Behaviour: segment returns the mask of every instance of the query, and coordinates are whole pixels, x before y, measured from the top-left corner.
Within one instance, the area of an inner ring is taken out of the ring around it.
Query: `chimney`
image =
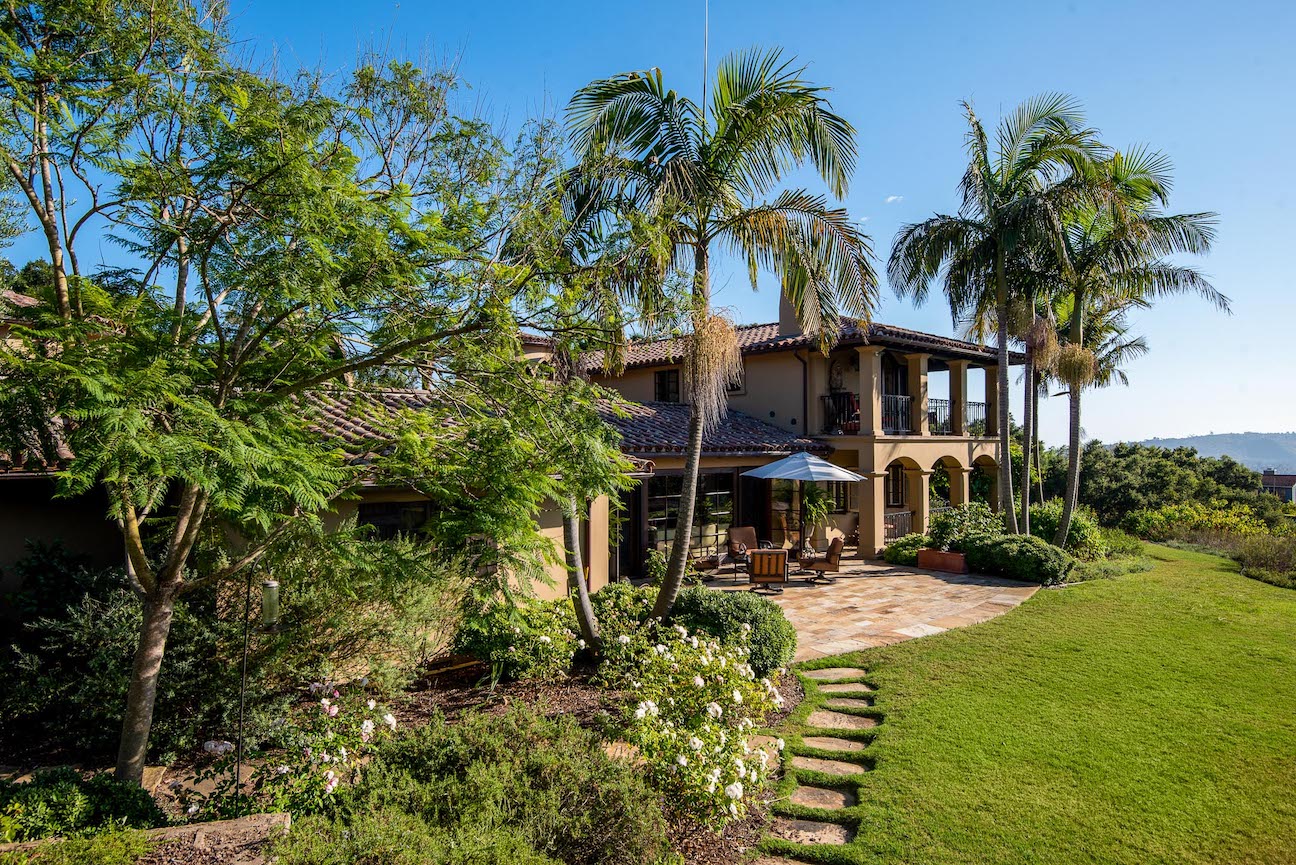
[[[786,295],[780,292],[779,320],[778,335],[782,337],[797,336],[802,333],[802,328],[794,310]]]
[[[1276,470],[1273,468],[1268,468],[1263,471],[1263,476],[1271,476],[1276,475]]]

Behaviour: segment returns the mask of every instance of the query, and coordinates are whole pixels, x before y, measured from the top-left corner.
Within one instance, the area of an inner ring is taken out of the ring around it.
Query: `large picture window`
[[[654,400],[658,402],[680,403],[680,374],[678,369],[657,370],[654,374]]]
[[[716,547],[721,543],[733,521],[735,501],[733,471],[700,474],[695,498],[692,545],[695,549]],[[683,477],[679,475],[657,475],[647,480],[647,507],[646,511],[647,541],[648,547],[666,550],[673,541],[678,528],[680,504],[682,499]]]

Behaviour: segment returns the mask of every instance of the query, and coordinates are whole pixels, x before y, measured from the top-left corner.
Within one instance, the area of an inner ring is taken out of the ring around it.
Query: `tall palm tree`
[[[827,347],[838,336],[842,315],[868,319],[876,302],[876,281],[868,239],[849,219],[845,209],[830,207],[825,198],[800,188],[775,192],[786,174],[809,161],[838,199],[845,194],[856,159],[854,128],[832,111],[824,89],[802,80],[803,71],[772,50],[733,53],[716,70],[710,109],[665,88],[660,69],[627,73],[593,82],[576,93],[566,110],[572,141],[582,161],[570,184],[573,219],[642,221],[656,226],[662,238],[659,270],[691,271],[690,310],[692,333],[686,341],[685,387],[690,406],[689,438],[681,500],[667,574],[653,612],[663,616],[671,609],[687,568],[703,435],[725,415],[727,383],[739,373],[741,363],[732,326],[710,310],[710,268],[715,251],[735,253],[747,264],[754,289],[759,268],[775,272],[804,329]]]
[[[1071,312],[1066,330],[1066,342],[1058,357],[1057,376],[1068,387],[1069,409],[1068,461],[1064,508],[1053,543],[1064,547],[1079,494],[1082,392],[1100,381],[1101,370],[1086,332],[1088,312],[1115,303],[1137,300],[1147,302],[1166,296],[1197,294],[1226,312],[1230,303],[1198,270],[1169,261],[1166,256],[1185,253],[1200,254],[1208,252],[1215,236],[1216,213],[1166,215],[1159,208],[1167,203],[1171,185],[1170,162],[1163,154],[1140,147],[1125,153],[1117,152],[1095,166],[1088,184],[1096,196],[1067,214],[1057,265],[1058,281],[1069,296]]]
[[[994,306],[998,356],[999,506],[1012,533],[1018,531],[1009,454],[1009,313],[1014,294],[1009,276],[1027,250],[1052,244],[1060,230],[1060,213],[1077,188],[1069,180],[1080,173],[1101,150],[1092,131],[1084,127],[1078,103],[1063,94],[1048,94],[1026,101],[997,125],[993,152],[986,131],[969,103],[963,103],[969,128],[966,140],[969,162],[960,185],[961,204],[957,215],[939,214],[923,222],[904,226],[897,234],[888,265],[888,276],[895,293],[921,303],[926,299],[931,282],[938,278],[956,321],[983,305]]]

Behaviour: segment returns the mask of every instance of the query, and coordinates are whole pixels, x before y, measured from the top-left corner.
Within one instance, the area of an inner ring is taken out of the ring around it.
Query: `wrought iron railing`
[[[944,399],[928,399],[928,421],[929,433],[933,435],[953,435],[953,428],[951,410],[951,401]]]
[[[860,416],[858,396],[851,392],[829,393],[822,396],[824,418],[822,432],[828,434],[858,434],[860,430]]]
[[[884,542],[891,543],[912,533],[913,514],[910,510],[901,512],[893,512],[884,514]]]
[[[882,405],[882,424],[884,433],[903,433],[910,432],[912,428],[912,397],[903,395],[884,394],[881,399]]]
[[[987,404],[983,402],[968,402],[966,406],[965,419],[965,434],[969,436],[985,436],[987,429]]]

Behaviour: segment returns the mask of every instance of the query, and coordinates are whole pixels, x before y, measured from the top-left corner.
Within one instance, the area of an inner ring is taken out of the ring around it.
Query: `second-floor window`
[[[658,402],[680,403],[680,378],[678,369],[657,370],[654,374],[654,400]]]

